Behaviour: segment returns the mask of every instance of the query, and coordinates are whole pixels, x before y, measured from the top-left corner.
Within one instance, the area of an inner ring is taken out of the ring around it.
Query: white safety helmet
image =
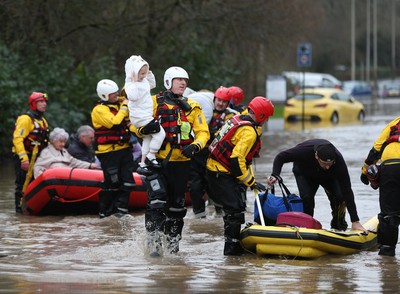
[[[184,78],[188,80],[189,78],[189,76],[187,72],[182,68],[177,66],[174,66],[169,68],[165,71],[164,78],[164,85],[167,90],[170,90],[172,86],[172,80],[175,78]]]
[[[118,86],[114,81],[107,79],[102,79],[104,80],[100,80],[97,85],[97,93],[100,99],[104,101],[108,101],[109,99],[109,94],[111,94],[116,92],[119,90]]]

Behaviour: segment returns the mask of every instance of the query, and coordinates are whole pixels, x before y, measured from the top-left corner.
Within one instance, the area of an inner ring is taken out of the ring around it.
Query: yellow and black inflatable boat
[[[326,229],[313,229],[291,226],[263,226],[255,224],[245,228],[241,232],[241,241],[244,248],[260,255],[271,255],[299,257],[313,259],[328,254],[340,254],[344,255],[374,248],[377,244],[377,236],[378,218],[375,216],[362,225],[369,231],[367,234],[360,231],[338,231]]]

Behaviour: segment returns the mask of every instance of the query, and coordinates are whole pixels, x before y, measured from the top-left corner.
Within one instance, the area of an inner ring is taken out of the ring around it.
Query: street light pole
[[[374,93],[372,96],[372,101],[373,109],[376,109],[377,105],[378,87],[378,81],[377,83],[378,77],[378,50],[377,29],[377,0],[373,0],[373,52],[374,80]]]
[[[370,45],[371,32],[370,27],[371,29],[370,20],[371,4],[370,0],[367,0],[367,4],[366,11],[367,11],[366,16],[366,80],[369,84],[370,80]]]
[[[396,0],[392,0],[392,43],[392,79],[395,79],[396,75]]]
[[[305,70],[303,66],[303,71],[302,90],[303,88],[302,95],[302,129],[304,132],[305,128]]]
[[[356,68],[355,59],[355,13],[355,0],[352,0],[351,5],[351,80],[355,80],[355,66]]]

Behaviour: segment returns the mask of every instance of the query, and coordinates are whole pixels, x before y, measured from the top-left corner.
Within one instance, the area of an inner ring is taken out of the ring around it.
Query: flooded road
[[[224,244],[222,219],[214,214],[213,206],[208,206],[207,219],[194,219],[192,209],[188,208],[179,255],[166,255],[160,258],[147,257],[144,247],[144,212],[136,212],[120,219],[113,217],[100,219],[95,215],[73,216],[51,216],[35,217],[15,214],[13,203],[14,179],[12,166],[10,164],[0,168],[0,285],[1,293],[192,293],[225,292],[248,293],[363,293],[400,292],[398,278],[400,262],[400,247],[396,248],[396,258],[378,256],[376,249],[346,256],[329,255],[313,260],[307,260],[258,257],[249,253],[239,257],[225,257],[222,253]],[[324,138],[329,140],[341,151],[348,165],[360,218],[362,223],[379,212],[378,201],[378,192],[360,182],[359,177],[362,163],[382,129],[394,116],[382,115],[367,119],[363,124],[338,126],[329,128],[314,125],[304,130],[285,130],[281,120],[271,120],[263,139],[264,143],[261,156],[254,165],[258,181],[265,182],[265,177],[270,174],[274,156],[280,151],[310,138]],[[315,216],[325,227],[330,223],[330,209],[328,201],[322,190],[317,191]],[[291,192],[298,193],[294,178],[291,172],[291,163],[284,167],[281,175]],[[252,222],[254,197],[249,190],[246,222]]]

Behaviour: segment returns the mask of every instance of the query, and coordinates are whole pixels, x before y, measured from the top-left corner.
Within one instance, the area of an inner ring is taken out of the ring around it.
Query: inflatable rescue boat
[[[98,212],[98,195],[102,188],[103,174],[102,170],[59,168],[48,169],[29,184],[24,194],[22,201],[22,209],[24,214],[29,215],[44,215],[48,214],[52,215],[65,214],[90,214]],[[136,210],[145,208],[147,203],[147,198],[145,181],[145,177],[136,173],[133,173],[134,180],[136,185],[131,194],[129,205],[129,210]]]
[[[364,250],[368,250],[374,248],[377,244],[377,236],[378,218],[375,216],[362,225],[368,230],[368,234],[360,231],[354,231],[350,230],[344,231],[340,231],[325,229],[306,228],[292,225],[288,223],[272,226],[263,226],[256,224],[251,225],[245,228],[241,232],[241,243],[244,248],[259,255],[267,255],[288,256],[312,259],[328,254],[339,254],[343,255],[355,253]]]

